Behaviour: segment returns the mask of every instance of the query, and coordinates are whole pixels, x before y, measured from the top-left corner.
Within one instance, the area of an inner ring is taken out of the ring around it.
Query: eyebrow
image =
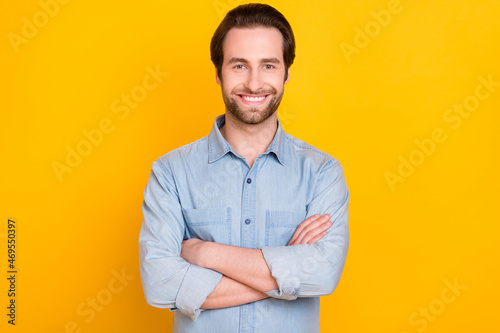
[[[260,61],[260,63],[269,63],[280,64],[281,62],[278,58],[272,57],[274,58],[262,58]],[[249,63],[249,61],[248,60],[244,58],[233,57],[228,61],[228,65],[235,63],[241,62],[242,63]]]

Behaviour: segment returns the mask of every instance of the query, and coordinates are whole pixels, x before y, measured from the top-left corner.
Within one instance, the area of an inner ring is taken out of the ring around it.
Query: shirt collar
[[[209,159],[208,163],[213,163],[229,152],[231,152],[237,156],[239,156],[224,138],[220,132],[220,128],[225,124],[225,113],[216,117],[212,129],[208,138]],[[278,117],[278,127],[275,135],[271,143],[263,154],[266,154],[272,152],[275,154],[280,164],[284,165],[285,157],[285,133]]]

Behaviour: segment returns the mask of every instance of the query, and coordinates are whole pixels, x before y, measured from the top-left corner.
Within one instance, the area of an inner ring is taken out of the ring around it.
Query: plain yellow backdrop
[[[285,131],[335,156],[343,164],[350,191],[350,249],[338,290],[321,300],[321,332],[500,332],[498,305],[500,293],[498,194],[499,190],[500,56],[500,2],[475,0],[399,1],[392,0],[310,1],[270,1],[291,23],[297,41],[297,55],[279,112]],[[153,161],[169,151],[209,134],[214,118],[225,111],[209,52],[210,38],[226,11],[243,1],[222,0],[178,1],[136,1],[24,0],[0,4],[0,86],[1,110],[0,235],[2,332],[171,332],[171,312],[147,306],[142,292],[138,263],[138,236],[142,218],[142,196]],[[16,326],[8,325],[7,219],[16,220]]]

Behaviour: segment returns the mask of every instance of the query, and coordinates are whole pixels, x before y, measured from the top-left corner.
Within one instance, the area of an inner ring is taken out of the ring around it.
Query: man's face
[[[288,82],[289,75],[285,83],[285,66],[283,59],[283,37],[277,28],[257,27],[255,28],[233,28],[227,33],[223,48],[224,59],[221,72],[222,78],[216,77],[217,83],[221,85],[224,103],[227,111],[240,121],[246,124],[260,124],[274,114],[280,104],[284,90],[284,84]]]

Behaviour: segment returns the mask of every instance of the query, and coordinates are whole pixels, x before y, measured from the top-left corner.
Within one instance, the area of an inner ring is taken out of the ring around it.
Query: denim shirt
[[[140,270],[142,284],[147,303],[155,307],[167,308],[174,312],[173,332],[199,332],[208,333],[241,332],[270,333],[274,332],[303,333],[319,332],[320,312],[319,297],[331,294],[338,284],[346,259],[349,241],[348,220],[348,206],[349,194],[342,168],[335,158],[284,132],[279,119],[276,134],[265,152],[258,156],[251,169],[243,157],[232,148],[219,132],[225,121],[225,114],[215,119],[210,135],[170,152],[153,162],[149,180],[144,192],[143,221],[139,238]],[[200,307],[219,282],[222,276],[219,272],[190,264],[180,257],[182,240],[195,237],[207,241],[247,248],[261,249],[267,264],[279,288],[268,292],[269,298],[235,307],[205,310]],[[333,223],[324,237],[314,244],[286,246],[299,224],[312,214],[330,214]]]

